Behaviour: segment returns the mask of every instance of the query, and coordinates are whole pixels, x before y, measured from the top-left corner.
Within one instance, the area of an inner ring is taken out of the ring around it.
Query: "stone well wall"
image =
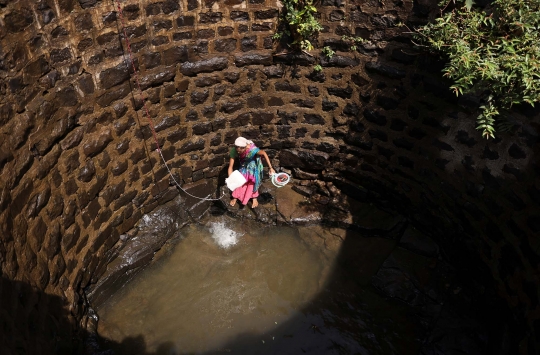
[[[331,58],[291,54],[272,41],[278,14],[278,2],[266,0],[199,1],[195,0],[122,0],[124,26],[120,20],[116,1],[84,0],[0,1],[0,249],[1,275],[63,299],[75,325],[85,310],[81,290],[100,279],[115,251],[121,235],[129,231],[144,214],[178,194],[157,154],[142,100],[129,74],[124,34],[129,38],[142,90],[163,154],[177,179],[194,193],[204,197],[214,192],[227,160],[228,147],[240,133],[268,151],[276,167],[294,168],[296,178],[327,180],[358,198],[374,198],[383,206],[397,208],[446,247],[449,259],[458,260],[462,254],[481,258],[489,268],[501,293],[530,332],[540,331],[540,318],[538,265],[540,261],[540,193],[537,112],[524,108],[515,112],[517,128],[495,140],[485,141],[473,127],[477,103],[473,97],[457,100],[448,94],[447,83],[440,80],[440,63],[428,55],[414,51],[398,22],[412,25],[425,22],[436,1],[323,0],[319,6],[324,29],[317,44],[331,46],[337,53]],[[2,340],[12,348],[24,343],[32,353],[43,349],[22,341],[28,332]],[[340,38],[351,33],[367,39],[355,52]],[[532,332],[522,343],[523,353],[536,351]],[[47,308],[34,297],[32,303],[47,315]],[[190,210],[195,218],[206,206],[196,205]],[[3,289],[16,306],[16,294]],[[324,67],[320,73],[312,69],[317,62]],[[35,327],[47,327],[43,319]]]

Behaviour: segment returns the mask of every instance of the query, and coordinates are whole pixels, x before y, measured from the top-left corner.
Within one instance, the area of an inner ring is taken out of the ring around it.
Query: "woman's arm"
[[[268,156],[264,150],[259,150],[259,152],[257,154],[264,157],[266,162],[270,169],[270,175],[275,174],[275,171],[272,166],[270,162],[270,160]]]
[[[230,161],[228,171],[228,176],[230,176],[232,174],[233,170],[234,160],[235,162],[234,158],[230,158]]]

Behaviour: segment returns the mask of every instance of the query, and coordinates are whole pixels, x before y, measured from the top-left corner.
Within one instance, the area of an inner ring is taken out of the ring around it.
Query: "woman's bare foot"
[[[230,206],[235,206],[237,201],[237,199],[232,199],[230,202]]]
[[[256,208],[258,206],[258,202],[257,199],[253,199],[252,204],[252,208]]]

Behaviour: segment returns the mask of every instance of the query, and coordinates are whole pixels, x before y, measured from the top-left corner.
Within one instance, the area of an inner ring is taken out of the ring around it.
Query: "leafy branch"
[[[293,38],[292,39],[292,46],[297,49],[308,51],[314,49],[312,42],[318,34],[323,28],[316,18],[317,9],[315,8],[313,0],[281,0],[283,8],[280,14],[280,18],[282,27],[282,32],[278,32],[274,35],[274,39],[280,39],[283,33]]]
[[[509,109],[514,105],[525,103],[532,105],[540,100],[540,0],[496,0],[488,7],[483,9],[475,8],[472,0],[452,0],[442,3],[441,16],[435,22],[414,30],[415,40],[422,46],[426,46],[435,52],[443,54],[448,61],[443,71],[445,76],[455,81],[450,88],[456,95],[473,93],[481,96],[485,102],[477,119],[477,127],[485,138],[494,137],[496,121],[501,119],[500,112]]]

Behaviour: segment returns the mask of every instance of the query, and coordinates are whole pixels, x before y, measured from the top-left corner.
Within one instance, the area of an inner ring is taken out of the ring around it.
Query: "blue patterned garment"
[[[262,178],[263,166],[260,157],[256,154],[261,150],[252,143],[248,145],[244,151],[239,155],[235,147],[231,148],[230,153],[230,158],[239,158],[240,168],[238,169],[243,176],[245,177],[248,183],[251,182],[254,184],[253,192],[257,192],[262,182]]]

